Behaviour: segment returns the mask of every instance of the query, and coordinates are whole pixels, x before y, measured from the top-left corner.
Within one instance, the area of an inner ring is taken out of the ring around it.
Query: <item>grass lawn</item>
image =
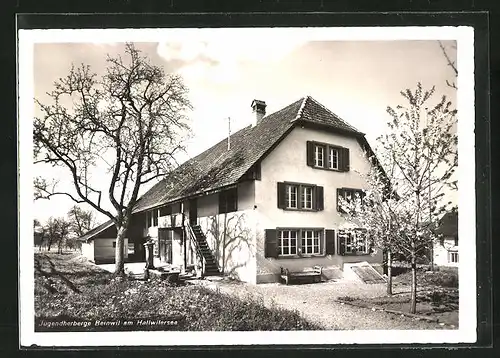
[[[439,271],[429,272],[424,269],[417,270],[417,310],[416,314],[439,320],[439,322],[457,328],[458,326],[458,273],[451,271]],[[411,278],[411,272],[408,271],[393,277],[393,295],[368,298],[348,297],[343,297],[342,299],[356,303],[366,304],[370,306],[377,306],[389,310],[405,312],[409,312],[410,306]]]
[[[180,315],[184,320],[184,324],[178,328],[182,330],[305,330],[322,329],[304,319],[298,312],[276,307],[267,308],[257,299],[240,299],[196,285],[186,285],[174,286],[154,278],[146,281],[113,278],[112,274],[88,262],[82,256],[75,254],[35,253],[35,314],[37,318],[54,318],[99,320],[114,319],[139,318],[155,320]]]

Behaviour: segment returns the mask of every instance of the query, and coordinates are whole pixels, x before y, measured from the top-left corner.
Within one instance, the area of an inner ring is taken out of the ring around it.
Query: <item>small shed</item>
[[[88,260],[97,264],[106,263],[114,263],[115,259],[116,242],[117,230],[112,220],[108,220],[108,221],[91,230],[80,238],[82,242],[82,253]],[[128,238],[124,238],[124,259],[127,260],[130,250],[128,240]]]

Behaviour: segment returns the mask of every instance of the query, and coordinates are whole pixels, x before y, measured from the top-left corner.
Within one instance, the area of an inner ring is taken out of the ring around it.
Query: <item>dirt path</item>
[[[342,296],[373,297],[384,294],[385,284],[366,285],[349,282],[336,282],[316,284],[286,286],[277,284],[262,284],[258,285],[232,284],[222,282],[216,284],[221,291],[244,298],[249,296],[261,300],[267,307],[274,304],[285,308],[297,310],[306,318],[321,325],[329,330],[380,329],[438,329],[443,327],[438,324],[413,319],[383,312],[345,305],[334,301],[337,298]]]

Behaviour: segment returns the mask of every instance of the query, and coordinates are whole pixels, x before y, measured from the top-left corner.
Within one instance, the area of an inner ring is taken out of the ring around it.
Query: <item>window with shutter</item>
[[[290,210],[302,210],[306,211],[319,210],[323,210],[323,188],[312,184],[288,183],[277,183],[277,196],[278,208]]]
[[[325,169],[335,171],[349,171],[349,149],[336,145],[311,141],[307,141],[306,155],[307,157],[307,165],[314,168]]]
[[[373,249],[364,229],[356,229],[353,231],[349,231],[339,230],[338,235],[339,247],[339,251],[338,249],[340,255],[367,255],[371,253]]]
[[[325,249],[323,229],[313,228],[279,228],[274,235],[275,235],[277,243],[277,253],[278,257],[296,257],[294,258],[317,256],[324,255]],[[267,244],[267,238],[266,241],[266,252],[272,250]]]
[[[347,205],[352,202],[353,199],[357,200],[360,199],[361,201],[361,205],[364,205],[364,199],[366,195],[366,194],[363,189],[342,188],[338,188],[337,191],[337,211],[340,213],[346,213],[346,209],[345,211],[341,206],[341,198],[344,198],[343,199]],[[352,210],[354,208],[348,207]]]
[[[278,252],[277,233],[275,229],[266,229],[265,232],[265,257],[269,257],[276,258],[278,257]]]

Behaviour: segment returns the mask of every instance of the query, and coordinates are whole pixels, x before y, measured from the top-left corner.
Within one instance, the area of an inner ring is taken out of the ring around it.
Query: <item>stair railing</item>
[[[200,249],[198,241],[194,232],[190,224],[186,222],[185,226],[187,233],[187,235],[191,241],[193,243],[196,250],[197,255],[202,265],[202,278],[205,274],[206,260]]]

